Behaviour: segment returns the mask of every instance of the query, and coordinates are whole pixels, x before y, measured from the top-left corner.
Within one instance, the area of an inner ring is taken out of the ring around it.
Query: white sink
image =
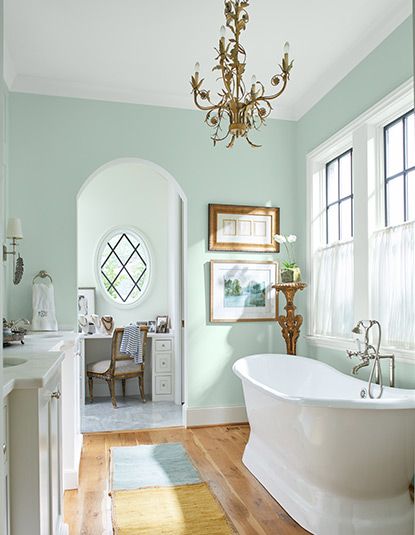
[[[4,357],[3,360],[3,368],[5,368],[17,366],[27,363],[27,359],[16,357]]]

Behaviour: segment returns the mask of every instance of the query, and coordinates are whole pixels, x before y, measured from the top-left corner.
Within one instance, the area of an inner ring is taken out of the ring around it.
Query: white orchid
[[[292,269],[298,267],[293,258],[293,245],[297,240],[297,236],[293,234],[287,236],[279,234],[274,235],[274,240],[278,243],[285,246],[286,252],[287,250],[288,260],[283,262],[283,266],[287,269]]]
[[[287,240],[285,236],[284,235],[276,234],[274,235],[274,239],[277,243],[282,244],[286,243]]]

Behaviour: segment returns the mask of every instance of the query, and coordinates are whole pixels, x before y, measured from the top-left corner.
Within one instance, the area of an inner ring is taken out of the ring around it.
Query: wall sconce
[[[5,262],[7,259],[7,255],[13,255],[13,281],[15,285],[19,284],[22,278],[24,270],[24,265],[23,260],[20,255],[20,253],[17,253],[18,240],[23,239],[22,224],[20,218],[9,218],[6,231],[6,238],[11,240],[11,244],[12,250],[10,251],[8,250],[6,245],[3,245],[3,261]]]

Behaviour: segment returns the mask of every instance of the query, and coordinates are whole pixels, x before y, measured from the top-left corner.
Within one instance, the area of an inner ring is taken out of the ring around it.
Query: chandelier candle
[[[281,62],[279,66],[280,72],[272,77],[271,83],[274,87],[279,86],[277,93],[270,95],[265,95],[265,86],[252,75],[250,90],[246,88],[243,78],[246,68],[246,51],[240,43],[240,33],[246,29],[249,18],[247,11],[249,1],[233,0],[225,0],[225,13],[226,25],[221,27],[220,32],[219,47],[215,48],[217,65],[213,67],[213,71],[220,71],[223,87],[218,93],[218,103],[212,103],[210,91],[202,88],[204,78],[200,79],[200,63],[195,63],[195,72],[191,79],[192,91],[195,104],[199,109],[207,112],[205,121],[214,131],[212,138],[215,146],[218,141],[228,140],[227,148],[233,147],[236,138],[245,138],[252,147],[260,147],[250,140],[249,135],[251,130],[259,130],[272,110],[271,101],[279,97],[284,91],[288,82],[293,63],[289,61],[289,42],[285,43]],[[230,30],[232,36],[226,42],[226,27]]]

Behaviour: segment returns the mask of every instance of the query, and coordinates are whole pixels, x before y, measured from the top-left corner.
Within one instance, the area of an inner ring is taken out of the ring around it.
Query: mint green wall
[[[299,204],[298,215],[301,228],[300,243],[305,244],[307,239],[306,226],[306,156],[309,152],[353,120],[413,75],[413,24],[412,17],[410,17],[402,24],[368,56],[306,114],[302,118],[297,125],[296,154],[298,185],[298,198]],[[308,347],[303,337],[300,344],[300,352],[313,356],[330,364],[347,373],[350,372],[351,365],[342,352],[312,347]],[[413,365],[399,362],[397,367],[398,383],[400,387],[415,387],[415,371]],[[300,266],[306,266],[306,252],[304,246],[300,251]],[[304,294],[298,302],[305,310],[306,298]]]
[[[248,323],[225,325],[210,325],[208,321],[209,261],[216,258],[254,258],[273,259],[270,255],[222,254],[207,252],[207,206],[209,202],[281,206],[281,221],[283,232],[296,232],[296,207],[294,159],[295,123],[271,120],[255,139],[264,146],[256,151],[241,142],[231,151],[222,146],[212,147],[209,130],[199,112],[125,104],[13,93],[10,97],[10,211],[22,217],[25,236],[22,250],[26,266],[24,283],[11,289],[9,296],[10,317],[31,316],[31,278],[42,268],[53,274],[58,321],[62,325],[74,326],[76,315],[76,194],[88,176],[105,163],[121,157],[136,157],[155,162],[172,174],[183,189],[188,199],[188,400],[190,406],[219,406],[238,405],[243,403],[240,381],[232,374],[231,365],[238,357],[256,352],[280,351],[284,348],[275,323]]]

